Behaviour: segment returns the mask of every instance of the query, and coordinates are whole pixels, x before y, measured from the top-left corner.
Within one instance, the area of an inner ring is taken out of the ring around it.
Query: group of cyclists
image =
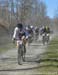
[[[49,43],[51,30],[50,30],[49,26],[43,26],[40,31],[41,31],[40,33],[42,36],[42,40],[44,46],[46,42],[48,44]]]
[[[27,42],[30,43],[34,40],[34,37],[36,41],[37,40],[39,36],[39,33],[41,35],[45,34],[49,34],[50,32],[50,28],[47,26],[42,26],[40,29],[38,26],[28,25],[24,27],[25,26],[21,23],[18,23],[15,28],[14,31],[12,40],[14,44],[16,40],[16,42],[18,50],[18,64],[22,64],[22,60],[25,61],[26,48],[26,44]],[[44,40],[44,35],[43,38]]]

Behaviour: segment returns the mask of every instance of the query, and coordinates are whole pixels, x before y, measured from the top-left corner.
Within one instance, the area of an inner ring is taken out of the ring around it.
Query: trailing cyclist
[[[33,31],[33,26],[28,25],[26,28],[26,29],[28,36],[28,41],[30,44],[33,40],[33,34],[34,36]]]
[[[43,27],[41,31],[42,39],[43,39],[43,43],[44,45],[46,41],[48,45],[50,34],[50,30],[49,26],[43,26]]]
[[[35,40],[37,40],[39,36],[39,27],[36,26],[35,29]]]

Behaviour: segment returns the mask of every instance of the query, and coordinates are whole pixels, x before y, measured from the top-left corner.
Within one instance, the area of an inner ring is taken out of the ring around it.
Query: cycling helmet
[[[28,27],[26,27],[26,30],[28,30]]]
[[[18,23],[17,26],[18,28],[22,29],[23,27],[22,23]]]
[[[31,24],[30,28],[33,29],[33,26]]]

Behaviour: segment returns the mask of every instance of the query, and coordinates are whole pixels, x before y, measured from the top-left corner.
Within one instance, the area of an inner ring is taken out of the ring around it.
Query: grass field
[[[0,37],[0,53],[3,52],[4,52],[15,47],[15,46],[12,42],[11,38],[8,36],[3,36],[5,37]]]
[[[43,55],[41,59],[42,62],[40,62],[40,66],[38,70],[39,72],[39,74],[38,75],[58,75],[58,36],[56,37],[52,40],[51,41],[47,48],[46,47],[46,51]],[[41,73],[42,74],[40,74],[40,73]]]

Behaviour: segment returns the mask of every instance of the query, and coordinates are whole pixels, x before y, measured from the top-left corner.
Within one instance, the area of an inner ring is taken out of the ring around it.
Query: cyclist
[[[48,26],[45,27],[46,33],[50,33],[50,27]]]
[[[31,29],[31,26],[29,24],[27,27],[26,25],[25,31],[26,29],[26,34],[28,39],[28,43],[30,43],[32,39],[33,33],[33,29],[32,31],[33,27]]]
[[[39,34],[39,27],[36,26],[35,29],[35,35],[37,41]]]
[[[12,39],[13,41],[18,40],[20,40],[22,36],[25,36],[26,38],[26,34],[23,26],[21,23],[18,23],[14,30],[13,38]],[[17,45],[18,47],[18,43],[17,41]]]
[[[18,23],[14,30],[13,38],[12,39],[14,43],[16,39],[17,47],[19,47],[19,43],[21,39],[22,39],[24,46],[24,53],[26,53],[26,33],[24,28],[22,24],[20,23]]]
[[[42,31],[43,43],[45,42],[43,41],[46,41],[48,44],[50,35],[50,30],[49,26],[43,26]],[[44,39],[45,39],[45,40],[44,40]]]
[[[43,26],[41,29],[41,34],[48,33],[50,33],[50,29],[49,26]]]

